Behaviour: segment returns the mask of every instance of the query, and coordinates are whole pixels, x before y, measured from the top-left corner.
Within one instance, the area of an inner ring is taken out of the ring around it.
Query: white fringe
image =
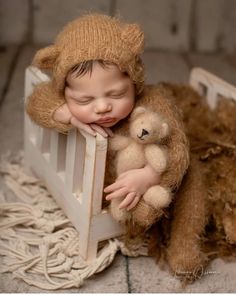
[[[11,272],[17,278],[24,280],[27,284],[35,286],[42,289],[50,290],[65,289],[74,287],[78,288],[83,284],[84,280],[101,271],[111,264],[117,251],[123,247],[122,243],[116,239],[109,240],[107,244],[100,250],[96,259],[92,262],[88,263],[81,259],[79,255],[79,234],[71,224],[40,181],[33,177],[28,175],[23,171],[21,163],[10,163],[7,159],[0,165],[0,172],[3,176],[6,184],[20,200],[20,202],[8,203],[2,202],[0,208],[0,255],[3,256],[3,262],[0,273]],[[1,199],[4,199],[3,193],[0,191]]]

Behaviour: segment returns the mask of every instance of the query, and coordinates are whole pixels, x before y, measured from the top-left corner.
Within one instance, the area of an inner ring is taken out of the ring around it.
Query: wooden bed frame
[[[36,126],[25,113],[24,149],[25,153],[25,165],[31,169],[37,176],[43,180],[54,198],[78,231],[80,236],[80,254],[83,259],[88,261],[93,259],[97,256],[98,242],[121,235],[123,231],[122,227],[116,222],[106,210],[102,210],[103,189],[107,148],[107,140],[100,135],[94,137],[83,131],[74,130],[70,131],[68,135],[64,135],[52,130]],[[223,80],[200,68],[194,68],[190,74],[190,84],[194,88],[201,94],[206,96],[210,107],[214,109],[219,95],[236,100],[236,88]],[[26,69],[25,86],[25,100],[31,94],[34,86],[40,82],[49,80],[49,77],[33,66]]]

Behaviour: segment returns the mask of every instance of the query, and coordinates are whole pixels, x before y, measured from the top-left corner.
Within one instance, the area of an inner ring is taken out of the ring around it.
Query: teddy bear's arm
[[[127,137],[120,135],[116,135],[113,137],[109,138],[109,144],[108,146],[109,150],[116,151],[122,150],[126,148],[130,143],[131,140]]]
[[[32,120],[37,124],[47,128],[53,128],[57,130],[62,133],[65,133],[72,128],[72,124],[66,124],[58,122],[53,119],[53,115],[56,109],[65,103],[65,99],[56,92],[53,87],[52,82],[43,82],[36,86],[32,94],[27,98],[25,107],[26,111]]]
[[[156,172],[160,174],[166,169],[167,165],[167,155],[164,150],[163,150],[158,146],[155,144],[150,144],[145,147],[145,156],[148,163]]]

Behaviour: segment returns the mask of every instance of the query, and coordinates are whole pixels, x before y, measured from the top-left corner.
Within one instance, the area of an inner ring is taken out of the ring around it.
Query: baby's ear
[[[58,48],[54,45],[50,45],[52,46],[49,46],[39,50],[36,54],[33,60],[33,65],[41,69],[51,69],[53,66],[59,54],[60,53]]]
[[[128,24],[126,25],[125,25],[122,31],[121,37],[123,41],[125,41],[128,45],[130,49],[134,54],[138,55],[142,53],[144,48],[144,34],[139,25],[135,24]]]
[[[131,117],[131,119],[134,119],[138,116],[145,113],[146,111],[147,110],[143,107],[139,107],[135,108],[132,112]]]

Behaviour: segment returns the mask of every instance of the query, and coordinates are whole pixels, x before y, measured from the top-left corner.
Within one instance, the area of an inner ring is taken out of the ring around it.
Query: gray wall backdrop
[[[145,32],[146,38],[146,48],[175,51],[221,52],[236,52],[236,0],[65,0],[0,0],[0,45],[19,44],[23,44],[28,43],[41,45],[53,42],[55,36],[64,24],[84,13],[89,12],[99,12],[111,15],[120,15],[124,20],[140,23]]]

